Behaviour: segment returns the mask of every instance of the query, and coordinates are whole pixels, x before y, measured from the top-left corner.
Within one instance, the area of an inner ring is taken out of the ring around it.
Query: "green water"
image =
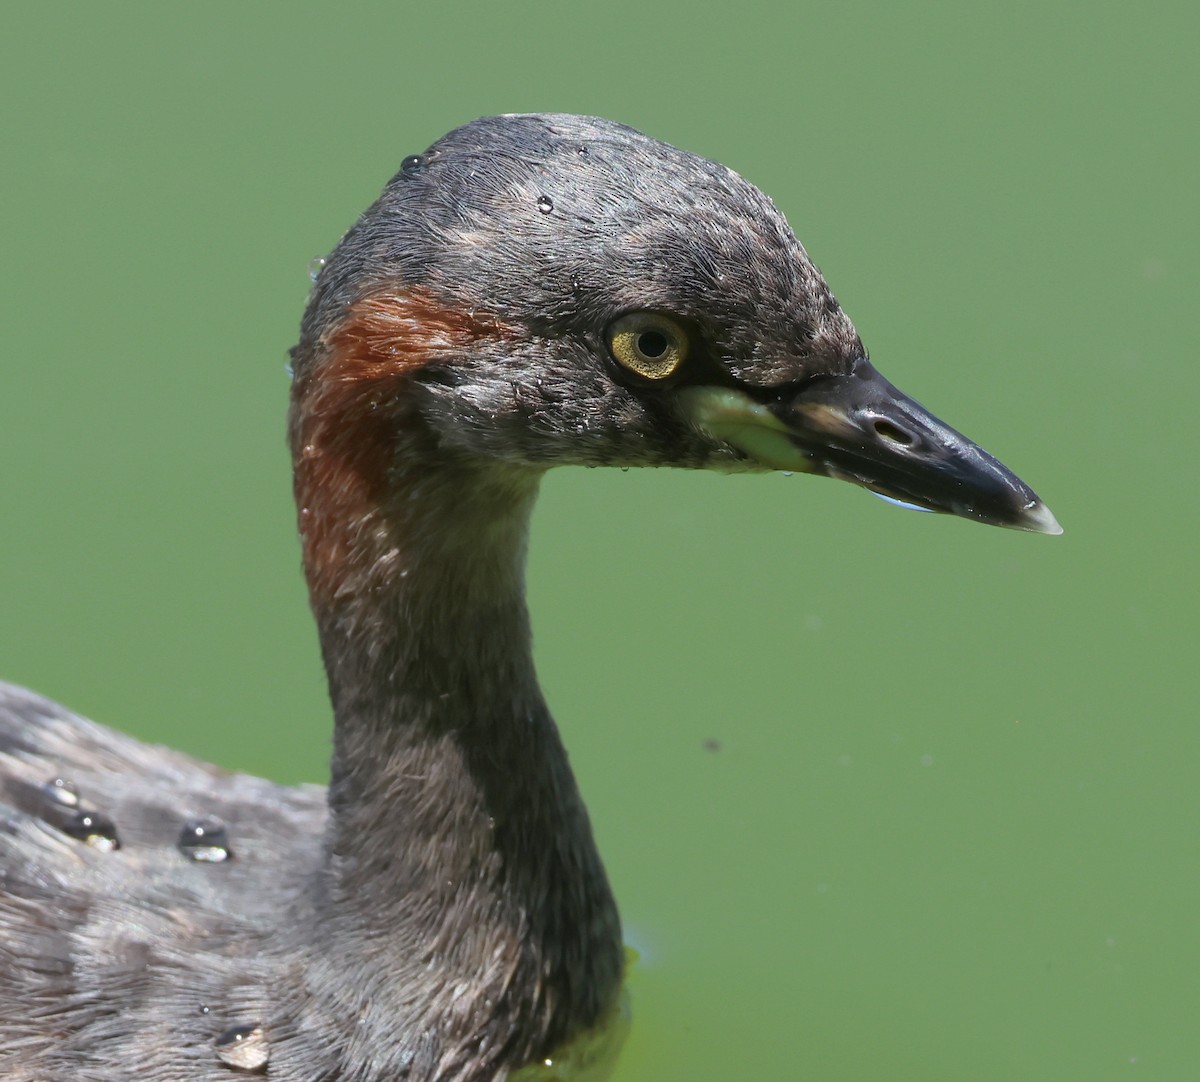
[[[405,156],[478,113],[538,109],[599,112],[729,163],[765,188],[789,215],[889,377],[1004,459],[1044,496],[1067,530],[1055,540],[896,511],[847,486],[803,478],[565,471],[550,477],[537,516],[530,576],[541,672],[582,782],[635,947],[634,1028],[619,1082],[755,1079],[1090,1082],[1200,1077],[1196,673],[1197,123],[1196,6],[1048,2],[1040,5],[571,5],[67,4],[8,14],[0,48],[4,113],[3,351],[0,355],[0,672],[107,722],[228,765],[291,780],[322,778],[329,721],[299,574],[282,434],[286,358],[306,292],[306,262],[327,251]]]

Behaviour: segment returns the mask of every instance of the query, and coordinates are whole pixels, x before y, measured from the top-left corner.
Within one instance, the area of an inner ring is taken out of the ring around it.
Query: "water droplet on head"
[[[62,807],[71,808],[79,807],[79,793],[74,784],[59,777],[45,783],[41,788],[43,794],[52,802]]]
[[[218,1057],[227,1065],[241,1071],[254,1071],[265,1067],[269,1059],[270,1051],[261,1023],[229,1027],[216,1038],[215,1046]]]
[[[307,272],[311,281],[316,282],[326,262],[325,257],[315,257],[309,261],[307,268]]]
[[[548,214],[552,212],[554,208],[553,201],[547,196],[541,194],[536,201],[537,209],[544,214]]]
[[[110,818],[96,811],[78,810],[62,826],[64,833],[83,842],[89,846],[104,852],[110,852],[121,847],[115,824]]]
[[[411,175],[420,171],[426,163],[426,161],[423,155],[411,155],[404,158],[401,164],[401,171],[405,174]]]
[[[196,862],[213,863],[221,863],[233,858],[233,853],[229,845],[227,831],[222,821],[211,816],[189,820],[183,827],[178,840],[178,845],[183,855]]]

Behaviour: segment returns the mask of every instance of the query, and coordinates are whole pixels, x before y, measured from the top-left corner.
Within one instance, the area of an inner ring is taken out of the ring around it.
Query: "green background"
[[[1067,529],[1058,540],[896,511],[850,487],[812,479],[565,470],[549,477],[536,518],[530,582],[541,674],[572,754],[640,962],[634,977],[635,1023],[620,1082],[731,1079],[1107,1080],[1200,1078],[1200,964],[1196,722],[1197,117],[1196,4],[1050,3],[1035,4],[441,4],[51,4],[6,14],[0,57],[3,110],[3,350],[0,356],[0,672],[116,727],[284,781],[323,778],[328,710],[299,571],[283,439],[285,361],[307,290],[306,263],[328,250],[406,156],[479,113],[549,109],[604,114],[734,166],[780,203],[891,379],[1005,460],[1042,494]]]

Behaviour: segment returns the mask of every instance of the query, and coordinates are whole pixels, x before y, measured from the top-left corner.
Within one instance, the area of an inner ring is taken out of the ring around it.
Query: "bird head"
[[[609,121],[566,114],[486,117],[459,128],[410,159],[324,263],[314,285],[295,358],[294,450],[302,456],[314,416],[343,424],[347,402],[382,425],[418,425],[444,455],[538,470],[557,464],[684,467],[805,472],[847,480],[906,505],[1036,532],[1060,533],[1053,516],[1031,489],[998,461],[894,387],[874,369],[854,327],[778,209],[760,190],[726,167]]]

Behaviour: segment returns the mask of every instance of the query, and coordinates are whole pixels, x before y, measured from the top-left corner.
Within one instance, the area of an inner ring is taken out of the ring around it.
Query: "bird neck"
[[[404,393],[383,396],[346,383],[297,388],[291,420],[303,555],[335,714],[329,829],[318,907],[331,944],[378,962],[380,980],[429,982],[432,968],[458,1008],[506,1025],[505,1041],[524,1041],[513,1062],[543,1053],[598,1019],[613,1004],[621,979],[623,952],[616,910],[566,754],[536,682],[523,584],[527,529],[540,475],[535,471],[453,455],[442,449]]]

